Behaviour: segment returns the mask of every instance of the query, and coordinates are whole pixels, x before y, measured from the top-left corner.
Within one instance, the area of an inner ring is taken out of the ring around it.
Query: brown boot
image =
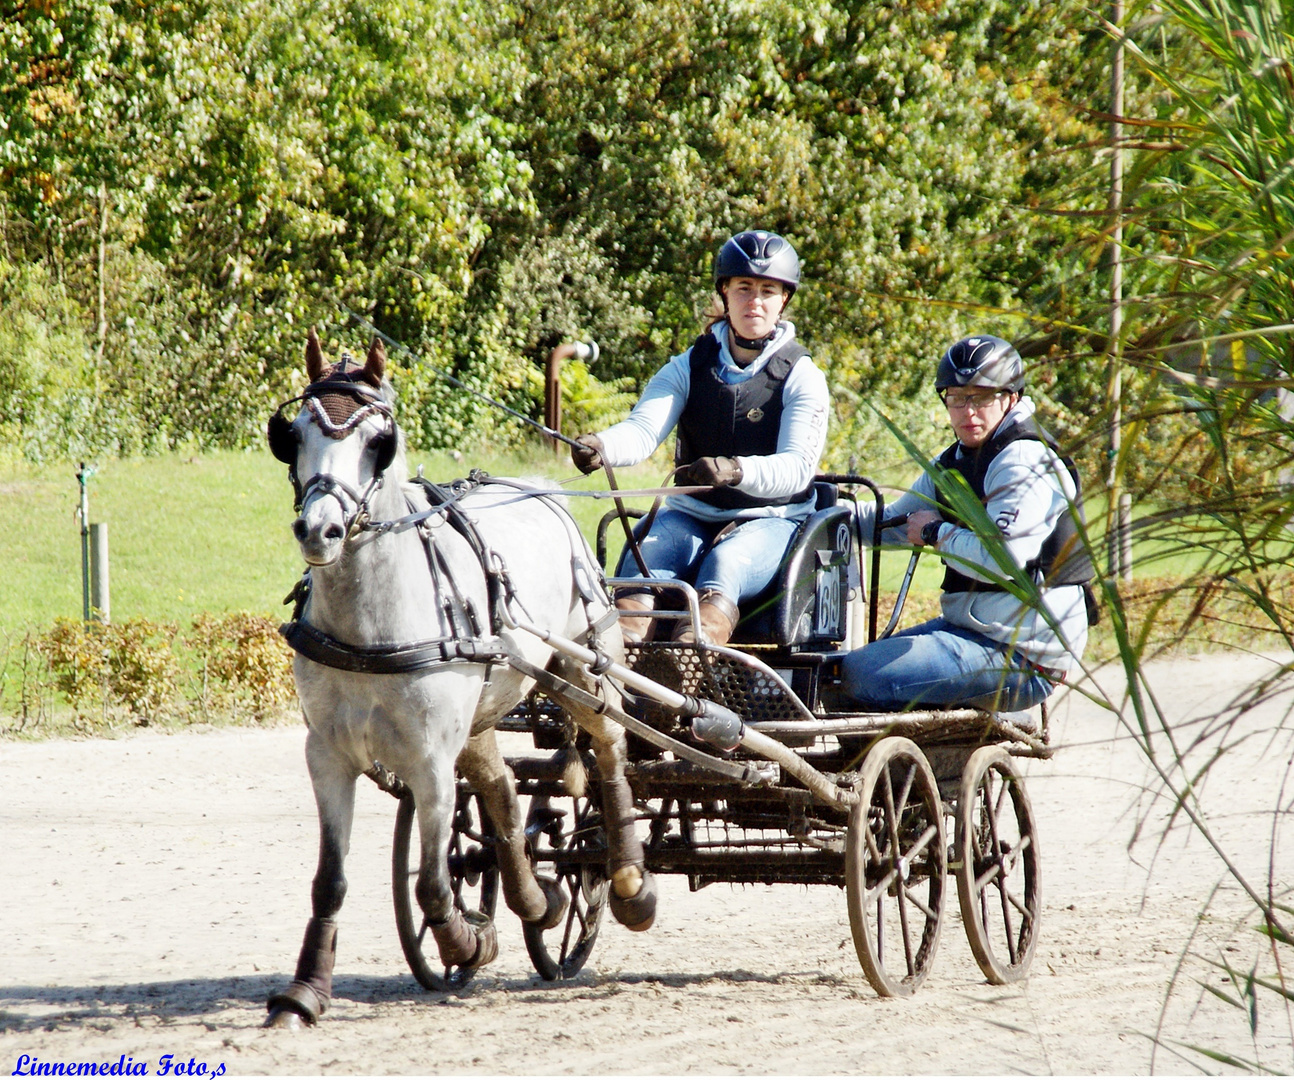
[[[736,626],[739,616],[739,610],[734,603],[718,591],[709,590],[699,595],[699,605],[701,640],[710,644],[723,645],[729,641]],[[680,629],[676,634],[674,640],[681,642],[693,642],[695,638],[692,628],[687,622],[679,622]]]
[[[635,643],[651,640],[655,627],[656,620],[649,618],[626,618],[622,616],[620,622],[623,637],[626,642]],[[616,606],[621,612],[642,611],[651,611],[655,609],[656,597],[651,592],[616,597]]]

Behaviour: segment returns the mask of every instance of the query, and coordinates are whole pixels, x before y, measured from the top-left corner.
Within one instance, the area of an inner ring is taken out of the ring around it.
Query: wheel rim
[[[877,743],[863,762],[859,802],[851,811],[846,850],[846,888],[855,947],[869,982],[881,996],[905,996],[914,992],[928,975],[937,949],[942,920],[947,863],[943,826],[943,811],[934,775],[920,749],[908,739],[890,738]]]
[[[571,978],[582,969],[593,949],[609,897],[609,883],[603,871],[606,843],[599,815],[587,799],[571,799],[571,817],[555,813],[546,798],[536,798],[532,802],[527,821],[527,832],[536,873],[557,879],[563,886],[570,902],[565,919],[554,928],[543,930],[533,924],[523,924],[524,940],[537,972],[548,981]],[[591,854],[597,857],[595,862],[586,861]],[[581,856],[578,860],[562,856]]]
[[[460,989],[472,979],[475,970],[458,966],[446,969],[440,960],[437,946],[414,893],[421,859],[421,837],[416,825],[416,808],[411,794],[400,799],[393,844],[393,891],[397,929],[409,968],[422,987],[437,992]],[[451,887],[457,907],[473,921],[491,921],[497,904],[499,877],[493,849],[493,828],[479,798],[462,785],[458,791],[448,853]]]
[[[973,753],[963,772],[957,812],[956,869],[959,903],[972,952],[988,982],[1000,985],[1020,980],[1027,973],[1036,944],[1041,904],[1039,857],[1035,823],[1023,780],[1009,754],[1000,747],[985,747]]]

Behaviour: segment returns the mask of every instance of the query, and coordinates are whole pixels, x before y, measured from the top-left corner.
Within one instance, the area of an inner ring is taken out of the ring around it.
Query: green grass
[[[185,624],[202,612],[249,611],[278,617],[282,601],[303,568],[288,527],[294,517],[285,468],[262,450],[178,455],[103,461],[89,483],[90,520],[109,524],[111,612],[114,623],[134,616]],[[79,618],[82,610],[79,524],[75,516],[79,495],[75,464],[31,466],[0,464],[0,497],[7,512],[0,521],[0,541],[6,554],[7,585],[0,593],[0,634],[12,640],[29,629],[46,629],[58,616]],[[537,448],[528,454],[473,453],[458,460],[445,453],[410,452],[411,469],[422,463],[427,477],[447,481],[479,466],[494,475],[541,475],[563,483],[568,490],[605,490],[604,476],[579,477],[566,456]],[[943,567],[929,554],[920,560],[904,626],[935,611]],[[670,467],[663,452],[640,466],[617,471],[623,488],[659,486]],[[1154,577],[1170,580],[1198,568],[1198,557],[1183,555],[1164,559],[1160,542],[1152,540],[1143,553],[1152,556]],[[572,497],[568,505],[591,543],[600,517],[612,509],[611,501]],[[882,621],[907,564],[907,552],[888,552],[882,556]],[[608,530],[609,559],[613,566],[624,540],[618,524]],[[640,498],[630,503],[646,510],[652,500]]]
[[[114,623],[134,616],[185,623],[201,612],[251,611],[273,615],[303,568],[289,527],[294,515],[285,468],[264,451],[156,456],[103,462],[88,483],[90,521],[108,524],[111,615]],[[45,466],[8,465],[0,469],[0,498],[6,511],[0,521],[0,543],[6,553],[6,587],[0,591],[0,633],[9,635],[50,625],[57,616],[79,618],[82,613],[81,542],[78,518],[79,490],[74,463]],[[446,454],[411,453],[411,467],[423,462],[426,476],[446,481],[479,467],[495,475],[542,475],[559,480],[578,478],[570,487],[587,490],[605,487],[599,476],[580,478],[566,457],[537,451],[529,456],[483,456],[457,461]],[[608,501],[575,498],[570,506],[583,531],[592,539],[598,519],[612,506]],[[617,475],[622,487],[658,485],[667,466],[652,462]],[[614,529],[609,535],[613,553],[619,550],[621,538]]]

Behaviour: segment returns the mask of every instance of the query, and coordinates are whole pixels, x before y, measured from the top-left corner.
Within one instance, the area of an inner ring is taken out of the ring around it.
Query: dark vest
[[[1023,568],[1041,586],[1084,585],[1095,577],[1095,570],[1081,540],[1074,511],[1083,519],[1081,486],[1074,461],[1060,452],[1058,445],[1051,436],[1036,426],[1031,419],[1025,419],[995,433],[976,451],[963,450],[958,456],[959,443],[954,443],[936,459],[938,464],[961,474],[979,500],[986,504],[985,478],[991,464],[1000,453],[1013,442],[1027,440],[1044,442],[1060,459],[1074,480],[1076,492],[1074,507],[1067,507],[1042,545],[1038,555]],[[1005,592],[1001,586],[970,578],[945,561],[944,592]],[[941,503],[940,512],[945,519],[966,526],[949,508]],[[1093,607],[1089,602],[1089,621]]]
[[[727,384],[720,379],[719,342],[708,332],[695,340],[690,353],[690,392],[677,426],[676,465],[688,464],[706,456],[764,456],[776,453],[783,411],[783,387],[794,365],[808,353],[795,339],[779,348],[757,374],[739,383]],[[756,498],[726,487],[693,497],[724,510],[799,503],[809,498],[813,490],[811,481],[803,491],[779,498]]]

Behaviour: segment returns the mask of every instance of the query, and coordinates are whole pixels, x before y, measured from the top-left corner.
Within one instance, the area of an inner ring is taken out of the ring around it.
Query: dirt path
[[[854,953],[843,892],[832,888],[713,886],[691,895],[679,879],[663,879],[661,913],[652,932],[634,936],[608,920],[588,969],[568,985],[545,984],[533,974],[515,918],[500,916],[500,959],[461,996],[427,995],[406,971],[396,937],[388,882],[393,800],[365,783],[361,788],[332,1008],[318,1029],[297,1033],[260,1030],[265,995],[289,979],[307,914],[317,835],[299,728],[144,734],[115,741],[0,744],[0,861],[7,902],[0,917],[0,1071],[28,1062],[143,1062],[154,1077],[163,1054],[238,1074],[1145,1073],[1167,983],[1192,932],[1203,958],[1229,957],[1249,970],[1255,934],[1234,931],[1235,889],[1226,888],[1204,921],[1196,918],[1221,874],[1221,863],[1194,834],[1178,828],[1163,846],[1128,845],[1145,804],[1145,761],[1109,715],[1072,694],[1055,711],[1055,759],[1025,764],[1040,826],[1045,912],[1031,979],[1005,990],[986,985],[972,959],[952,900],[932,976],[912,1000],[880,1000],[867,985]],[[1258,886],[1265,887],[1274,806],[1291,754],[1290,693],[1264,703],[1245,723],[1254,732],[1218,764],[1204,793],[1220,835]],[[1164,1022],[1166,1037],[1220,1047],[1286,1072],[1294,1069],[1289,1023],[1267,1010],[1252,1041],[1242,1014],[1197,989],[1206,963],[1189,959]],[[1153,673],[1162,700],[1180,717],[1209,714],[1272,666],[1269,660],[1211,658],[1161,663]],[[1294,871],[1288,834],[1275,864],[1288,890]],[[1195,1070],[1160,1050],[1159,1071]],[[1144,835],[1157,836],[1164,809],[1151,807]]]

